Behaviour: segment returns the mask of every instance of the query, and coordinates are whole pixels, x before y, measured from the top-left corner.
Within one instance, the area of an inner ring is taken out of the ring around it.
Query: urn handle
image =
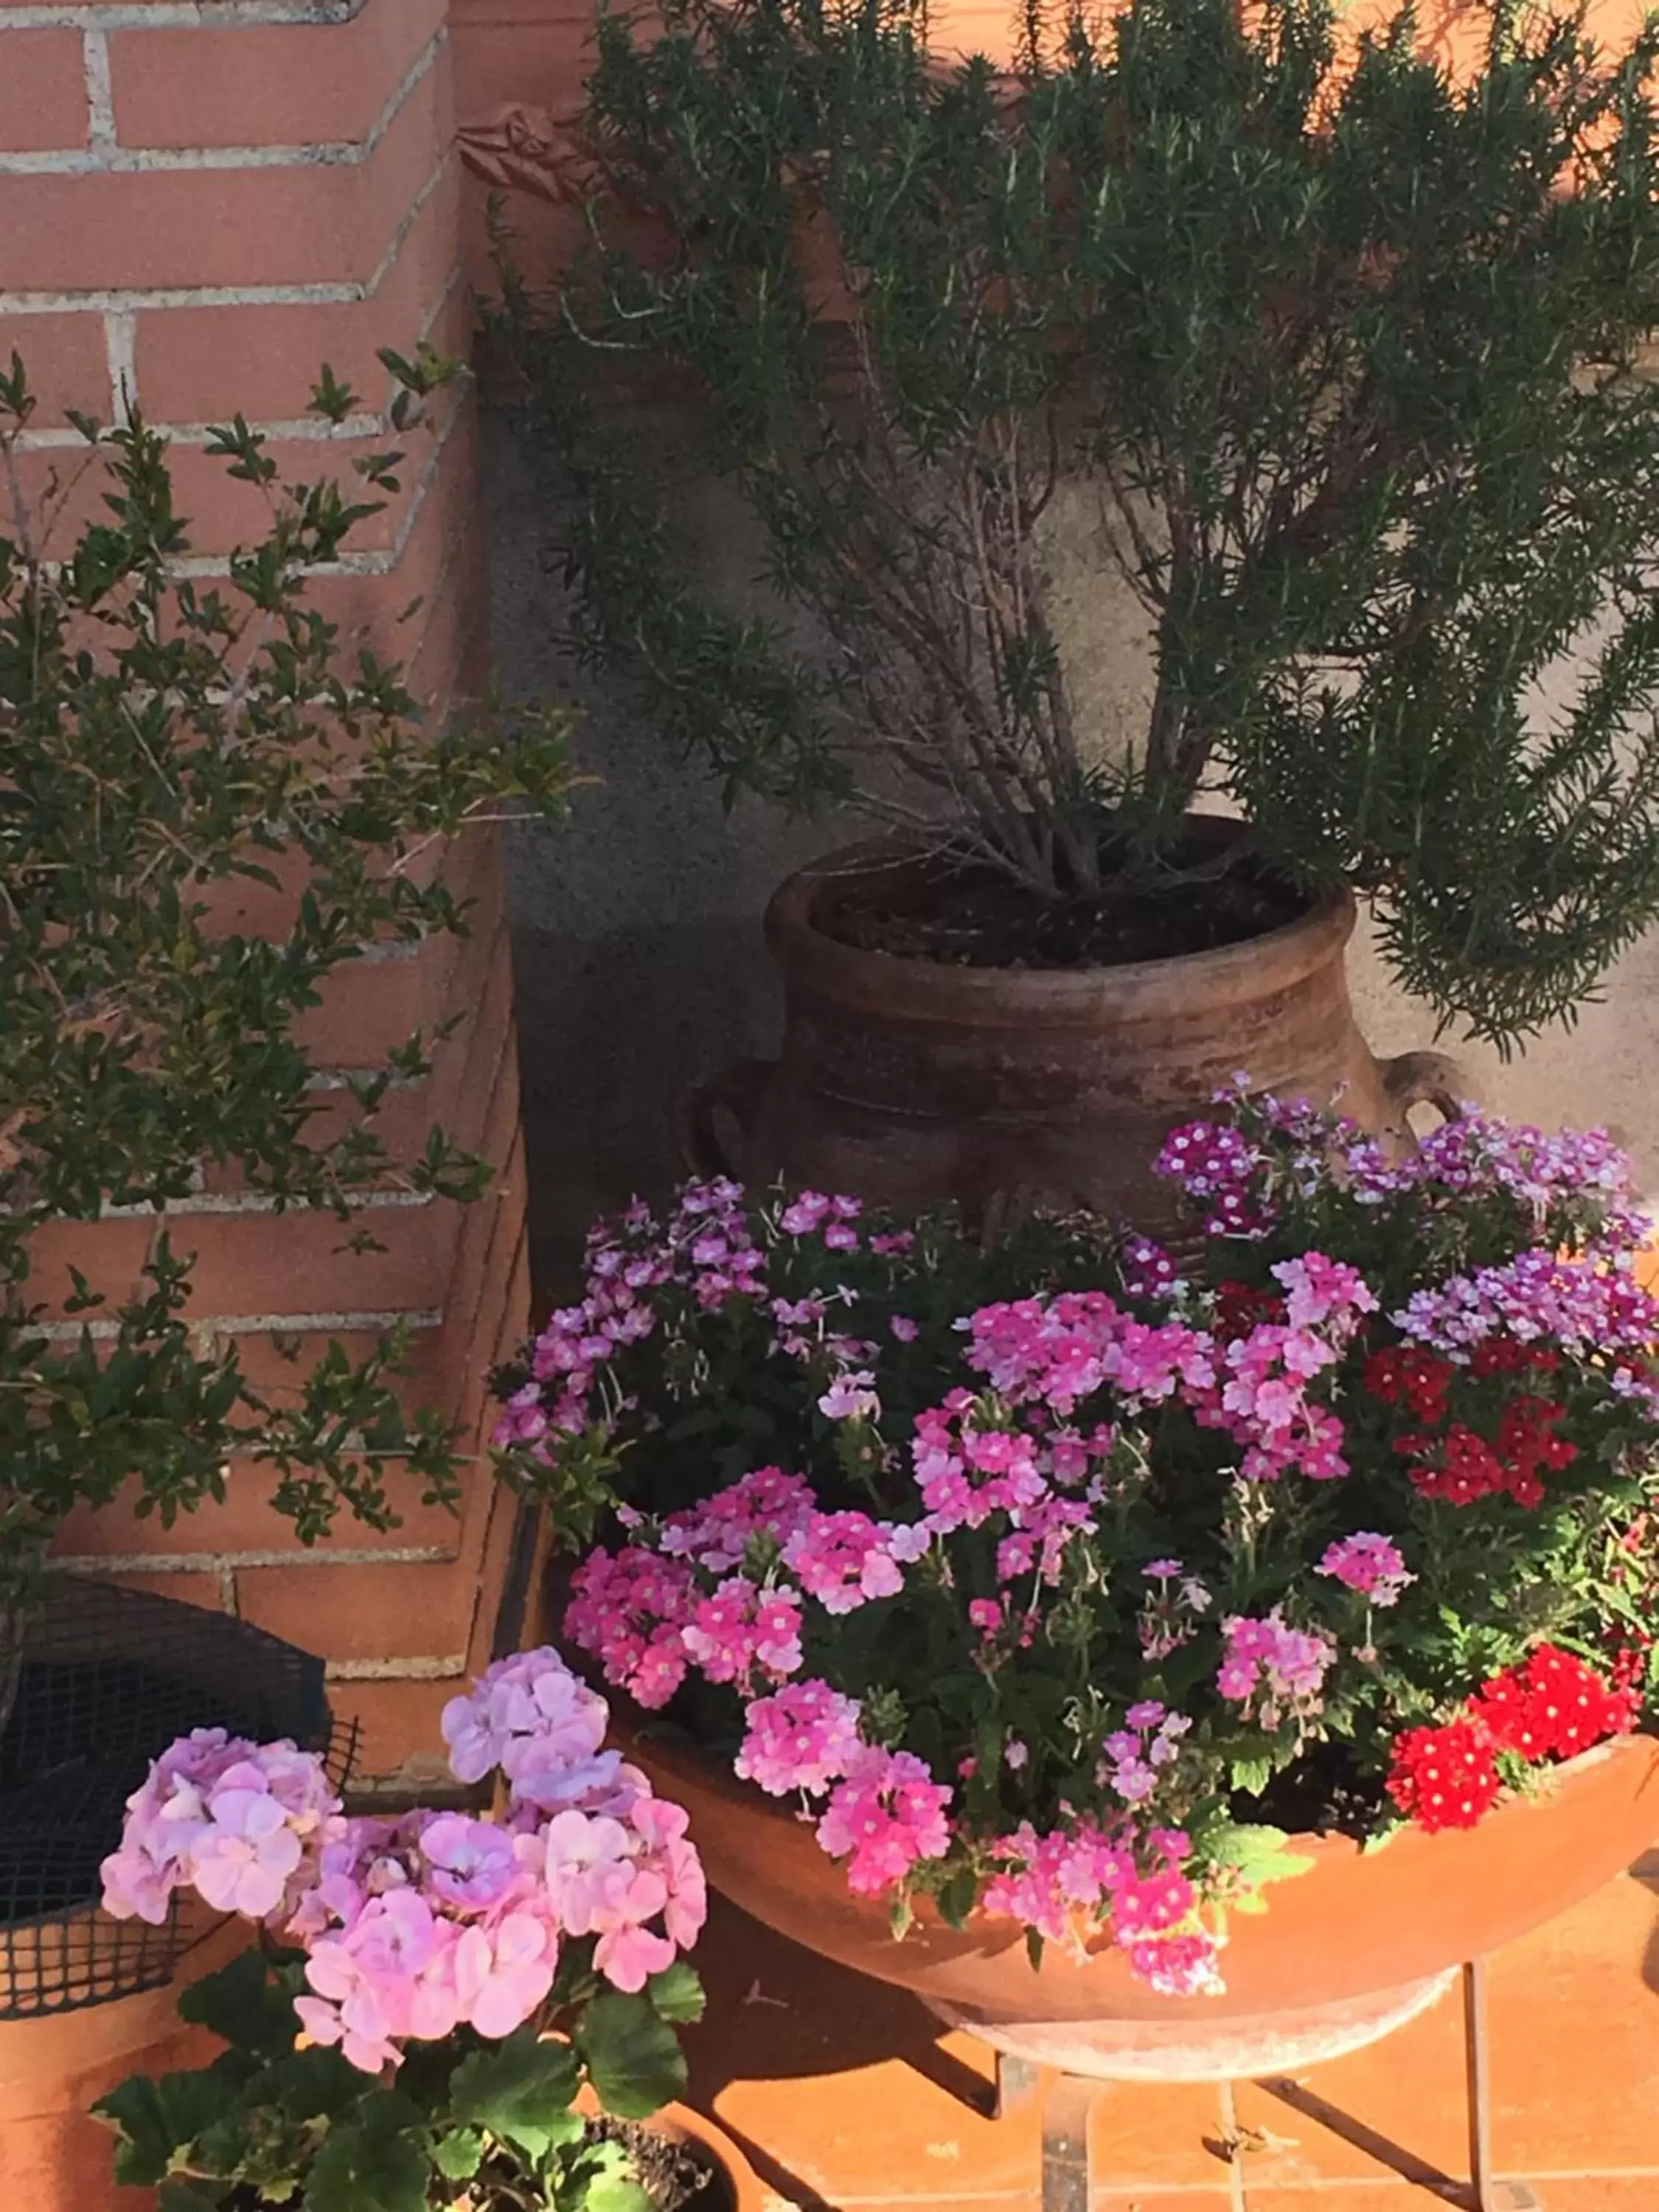
[[[1466,1068],[1453,1056],[1434,1050],[1410,1051],[1378,1063],[1383,1091],[1403,1131],[1410,1107],[1423,1103],[1431,1104],[1448,1121],[1460,1120],[1469,1105],[1477,1103],[1477,1087]]]
[[[743,1181],[745,1173],[744,1155],[755,1118],[779,1063],[775,1060],[741,1057],[728,1063],[711,1075],[687,1087],[675,1101],[672,1111],[672,1130],[683,1161],[689,1171],[700,1177],[731,1176]],[[727,1115],[736,1125],[738,1141],[732,1146],[724,1142],[718,1117]]]

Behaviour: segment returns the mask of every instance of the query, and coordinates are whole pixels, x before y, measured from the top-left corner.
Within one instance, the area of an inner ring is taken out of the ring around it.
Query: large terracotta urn
[[[1005,1209],[1083,1207],[1114,1218],[1160,1223],[1171,1202],[1149,1167],[1170,1128],[1200,1112],[1241,1070],[1256,1091],[1331,1104],[1400,1147],[1411,1142],[1407,1115],[1419,1103],[1454,1115],[1470,1089],[1455,1061],[1431,1051],[1378,1061],[1355,1024],[1343,959],[1357,917],[1352,896],[1340,891],[1311,902],[1284,927],[1215,951],[1121,966],[1052,969],[958,966],[860,949],[835,933],[836,905],[882,883],[902,898],[921,866],[878,845],[842,850],[787,880],[770,902],[764,929],[785,989],[784,1034],[778,1060],[737,1061],[688,1095],[679,1114],[680,1146],[692,1170],[845,1191],[904,1212],[954,1200],[975,1220]],[[1194,821],[1194,832],[1218,843],[1239,833],[1220,820]]]
[[[768,1926],[840,1964],[913,1991],[940,2016],[1012,2054],[1072,2073],[1123,2079],[1220,2080],[1288,2072],[1374,2042],[1433,2002],[1463,1961],[1479,1959],[1570,1909],[1626,1867],[1659,1837],[1659,1738],[1638,1735],[1600,1746],[1545,1776],[1537,1796],[1502,1804],[1470,1831],[1402,1830],[1376,1850],[1335,1834],[1296,1837],[1290,1846],[1313,1862],[1308,1871],[1268,1887],[1264,1914],[1232,1916],[1221,1961],[1225,1994],[1199,1997],[1163,1996],[1133,1973],[1123,1954],[1103,1940],[1082,1963],[1052,1944],[1034,1968],[1016,1923],[978,1914],[956,1931],[923,1900],[909,1933],[895,1940],[885,1899],[855,1898],[806,1823],[698,1754],[641,1729],[630,1735],[612,1733],[663,1793],[684,1804],[710,1883]]]

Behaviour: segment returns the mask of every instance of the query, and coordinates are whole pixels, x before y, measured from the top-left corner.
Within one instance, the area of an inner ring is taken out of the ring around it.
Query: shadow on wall
[[[713,776],[678,756],[618,685],[586,675],[560,647],[565,592],[550,559],[550,516],[505,416],[486,410],[482,449],[495,676],[508,696],[568,701],[581,711],[576,755],[591,783],[577,793],[569,824],[551,833],[530,831],[513,840],[512,900],[518,1018],[529,1159],[532,1269],[538,1288],[556,1294],[568,1286],[588,1221],[638,1192],[658,1196],[681,1172],[668,1126],[672,1099],[690,1082],[732,1056],[775,1050],[781,1002],[760,927],[765,902],[783,875],[846,836],[845,823],[786,823],[772,808],[748,800],[727,815]],[[702,575],[740,602],[758,562],[738,514],[705,479],[695,478],[664,443],[663,493]]]
[[[578,920],[565,927],[521,927],[514,930],[514,968],[530,1182],[532,1270],[537,1286],[556,1293],[568,1285],[585,1230],[596,1214],[617,1209],[635,1191],[657,1197],[683,1173],[669,1125],[671,1103],[684,1087],[726,1058],[775,1048],[779,999],[754,909],[735,917],[706,914],[679,922],[585,934]]]

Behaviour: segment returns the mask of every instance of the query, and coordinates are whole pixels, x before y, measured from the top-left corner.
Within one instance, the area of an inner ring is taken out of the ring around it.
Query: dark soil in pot
[[[1243,1822],[1267,1822],[1292,1834],[1339,1833],[1363,1841],[1372,1832],[1387,1805],[1382,1778],[1358,1775],[1352,1771],[1348,1748],[1340,1741],[1329,1741],[1310,1745],[1292,1765],[1275,1776],[1260,1798],[1235,1797],[1232,1817]]]
[[[731,2212],[737,2200],[728,2176],[705,2146],[691,2139],[657,2131],[649,2124],[605,2118],[588,2122],[589,2137],[621,2143],[629,2154],[635,2177],[659,2212]]]
[[[1309,911],[1308,899],[1245,860],[1220,873],[1200,872],[1155,888],[1109,890],[1100,897],[1043,903],[1017,883],[989,868],[921,870],[905,880],[890,872],[825,895],[815,919],[826,935],[856,949],[968,968],[1025,969],[1109,968],[1212,951],[1272,933]],[[1202,870],[1209,854],[1196,849],[1173,855],[1173,866]]]

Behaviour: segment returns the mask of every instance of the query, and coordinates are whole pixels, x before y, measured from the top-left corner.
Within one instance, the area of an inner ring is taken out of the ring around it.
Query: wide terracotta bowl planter
[[[1625,1869],[1659,1836],[1659,1739],[1637,1735],[1601,1746],[1551,1773],[1537,1796],[1505,1803],[1471,1831],[1403,1831],[1376,1851],[1335,1835],[1297,1838],[1293,1847],[1313,1859],[1310,1870],[1268,1888],[1265,1914],[1231,1917],[1223,1996],[1182,1999],[1158,1995],[1108,1943],[1080,1965],[1051,1944],[1037,1971],[1013,1922],[977,1915],[963,1932],[951,1929],[925,1902],[902,1942],[891,1936],[885,1903],[850,1895],[841,1867],[820,1851],[809,1826],[690,1751],[640,1732],[627,1746],[661,1792],[684,1803],[711,1884],[768,1926],[840,1964],[913,1991],[945,2018],[1008,2050],[1075,2071],[1170,2079],[1224,2078],[1312,2063],[1371,2041],[1433,2001],[1460,1962],[1484,1955],[1565,1911]]]
[[[1215,1091],[1243,1070],[1255,1089],[1327,1105],[1340,1092],[1342,1109],[1367,1128],[1406,1145],[1409,1108],[1427,1101],[1454,1115],[1470,1089],[1454,1060],[1428,1051],[1377,1061],[1354,1022],[1343,963],[1357,909],[1346,891],[1324,897],[1285,927],[1216,951],[1113,968],[1056,970],[965,968],[861,950],[838,941],[823,925],[852,884],[884,875],[902,890],[917,878],[918,864],[868,845],[841,851],[787,879],[771,900],[764,927],[785,990],[784,1036],[777,1061],[737,1061],[688,1095],[678,1112],[680,1146],[692,1170],[846,1191],[904,1212],[954,1199],[975,1221],[1009,1209],[1084,1207],[1117,1218],[1162,1222],[1172,1201],[1149,1167],[1170,1128],[1206,1109]],[[1238,832],[1213,817],[1193,828],[1220,843]]]

